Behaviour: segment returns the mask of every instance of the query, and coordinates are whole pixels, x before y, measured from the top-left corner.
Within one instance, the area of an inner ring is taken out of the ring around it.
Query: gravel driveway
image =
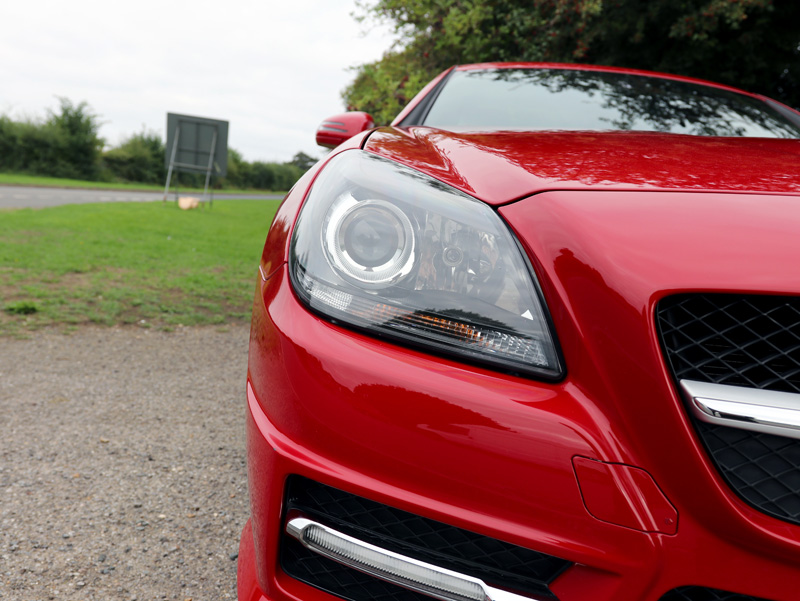
[[[53,331],[34,333],[29,340],[0,339],[0,599],[151,600],[155,599],[202,600],[235,599],[236,562],[239,534],[248,514],[244,444],[244,401],[248,330],[243,326],[220,328],[184,328],[168,333],[135,328],[83,328],[69,335]]]

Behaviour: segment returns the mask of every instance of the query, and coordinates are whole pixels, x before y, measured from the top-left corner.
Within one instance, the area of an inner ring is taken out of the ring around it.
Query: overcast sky
[[[229,146],[242,152],[246,160],[286,161],[301,150],[313,156],[321,156],[313,138],[320,121],[345,109],[339,93],[354,78],[348,67],[378,59],[394,40],[386,28],[373,28],[363,36],[364,27],[354,20],[355,0],[241,0],[213,1],[141,0],[117,2],[110,0],[0,0],[0,112],[13,118],[45,118],[47,109],[57,110],[59,95],[77,103],[85,100],[102,121],[101,136],[112,146],[144,128],[164,134],[167,111],[230,121]]]

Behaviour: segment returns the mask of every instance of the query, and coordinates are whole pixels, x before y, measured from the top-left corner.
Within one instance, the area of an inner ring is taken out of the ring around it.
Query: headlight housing
[[[331,320],[377,335],[497,369],[552,380],[562,377],[561,364],[535,278],[509,229],[489,206],[420,172],[366,152],[352,150],[335,156],[319,175],[300,214],[291,242],[290,265],[291,280],[296,293],[310,308]]]

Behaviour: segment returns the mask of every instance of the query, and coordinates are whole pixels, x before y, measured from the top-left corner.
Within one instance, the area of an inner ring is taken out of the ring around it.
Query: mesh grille
[[[287,483],[286,510],[296,510],[333,528],[371,544],[445,568],[479,578],[496,587],[510,589],[548,599],[555,599],[547,585],[571,564],[567,561],[432,520],[348,493],[298,476],[291,476]],[[286,535],[282,559],[285,572],[294,577],[329,591],[332,587],[319,585],[321,571],[338,571],[335,576],[325,575],[326,581],[331,578],[352,578],[337,574],[356,571],[326,560],[314,563],[310,561],[316,554],[290,542]],[[357,601],[383,597],[363,596],[344,587],[336,595]]]
[[[706,294],[669,296],[658,304],[657,317],[663,347],[675,378],[800,394],[800,297]],[[739,496],[760,511],[783,520],[800,524],[800,441],[694,421],[698,432],[722,476]]]
[[[767,601],[767,600],[747,595],[743,595],[714,589],[694,586],[676,588],[663,596],[659,601]]]
[[[697,422],[697,427],[711,455],[724,477],[743,499],[764,512],[783,520],[800,523],[800,441],[771,435]]]
[[[658,320],[667,356],[676,378],[778,391],[800,393],[800,297],[695,294],[670,297],[659,303]]]

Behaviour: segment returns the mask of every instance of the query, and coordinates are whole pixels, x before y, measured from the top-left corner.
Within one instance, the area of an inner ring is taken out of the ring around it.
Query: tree
[[[452,65],[490,61],[544,61],[601,64],[655,70],[710,79],[771,96],[797,108],[800,104],[800,4],[791,0],[565,0],[500,0],[490,3],[475,0],[363,0],[360,19],[390,22],[400,36],[398,44],[378,61],[357,67],[355,79],[342,95],[349,108],[371,112],[378,123],[388,122],[433,76]]]
[[[289,165],[293,165],[299,169],[303,172],[307,171],[310,168],[317,162],[317,159],[301,151],[299,151],[293,156],[292,160],[288,162]]]
[[[88,180],[96,179],[99,171],[101,152],[105,142],[98,136],[100,126],[99,119],[91,110],[85,101],[75,105],[68,98],[59,97],[60,112],[49,111],[49,118],[44,125],[55,131],[59,141],[57,151],[57,164],[53,175]]]

